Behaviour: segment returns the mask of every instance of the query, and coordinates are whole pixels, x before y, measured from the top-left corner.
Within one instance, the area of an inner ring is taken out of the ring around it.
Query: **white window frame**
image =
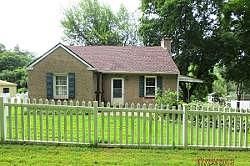
[[[154,87],[155,89],[155,93],[156,95],[157,85],[157,76],[144,76],[144,96],[147,97],[155,97],[155,95],[146,95],[146,91],[147,87]],[[146,83],[147,78],[155,78],[155,86],[147,86]]]
[[[53,77],[53,95],[54,99],[68,99],[69,92],[68,87],[68,74],[64,73],[55,73]],[[67,95],[56,95],[56,76],[66,76],[66,81],[67,91]]]
[[[124,78],[119,77],[115,78],[111,78],[111,102],[113,106],[114,100],[120,100],[118,99],[122,100],[120,102],[122,105],[124,102],[124,87],[125,89],[124,84]],[[122,97],[120,98],[113,98],[113,80],[122,80]]]

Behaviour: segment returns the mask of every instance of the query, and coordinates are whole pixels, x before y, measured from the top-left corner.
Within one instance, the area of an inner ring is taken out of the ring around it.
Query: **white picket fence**
[[[250,101],[249,100],[247,101],[248,100],[242,101],[232,100],[230,103],[232,108],[235,109],[237,108],[237,104],[238,102],[240,107],[238,108],[243,109],[250,109]]]
[[[3,98],[0,98],[0,117],[1,141],[14,143],[17,142],[51,144],[49,143],[64,144],[75,144],[92,145],[100,147],[145,147],[149,148],[153,147],[162,148],[174,147],[185,148],[195,148],[244,149],[250,149],[249,129],[250,125],[249,121],[250,111],[219,107],[190,106],[188,105],[170,108],[167,106],[160,106],[151,104],[147,105],[133,104],[128,104],[111,107],[109,103],[105,106],[103,102],[98,106],[98,102],[60,101],[51,101],[39,99],[25,102],[18,103],[17,100],[12,101],[10,100],[3,102]]]

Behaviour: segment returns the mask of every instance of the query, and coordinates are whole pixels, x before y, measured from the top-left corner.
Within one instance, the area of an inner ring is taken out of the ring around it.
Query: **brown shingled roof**
[[[120,73],[118,72],[139,73],[164,73],[179,74],[179,70],[169,54],[168,54],[166,50],[161,47],[148,47],[126,46],[65,46],[72,51],[85,61],[93,66],[97,71],[104,72],[115,72]]]

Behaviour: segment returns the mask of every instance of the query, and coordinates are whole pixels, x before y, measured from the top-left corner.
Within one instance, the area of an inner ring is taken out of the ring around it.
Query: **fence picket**
[[[161,139],[160,144],[163,145],[164,144],[163,139],[164,141],[164,132],[163,134],[164,128],[164,116],[162,112],[160,115],[161,124],[160,129],[160,141]]]
[[[108,131],[107,133],[108,137],[108,144],[112,143],[110,141],[111,137],[110,126],[110,109],[107,114],[109,115],[107,115],[108,117],[107,116],[108,120],[107,118],[108,123],[107,121],[108,125],[107,124]],[[107,106],[107,108],[111,109],[110,108],[110,104],[108,101]]]
[[[52,141],[55,141],[55,109],[53,109],[52,112]],[[53,99],[51,102],[52,105],[55,105],[55,101]]]
[[[183,115],[178,113],[177,116],[178,120],[177,118],[178,122],[177,121],[178,125],[178,145],[182,144],[181,143],[181,122],[182,124],[181,115]],[[181,109],[178,105],[178,111],[182,110]],[[183,127],[184,127],[184,126],[183,125]]]
[[[114,127],[114,139],[113,137],[114,141],[114,144],[116,144],[117,128],[116,117],[116,112],[114,108],[113,111],[114,109],[113,113]],[[116,106],[114,103],[113,107],[116,108]]]
[[[202,112],[202,119],[201,123],[202,127],[201,132],[201,145],[204,146],[204,115]],[[204,112],[204,108],[202,108],[203,113]]]
[[[91,136],[91,113],[90,109],[88,111],[88,141],[90,145],[92,143]],[[88,108],[89,108],[92,106],[91,102],[88,102]]]
[[[30,122],[30,110],[31,109],[27,108],[27,130],[28,140],[31,140],[31,134],[30,129],[31,131]],[[28,104],[30,104],[30,99],[28,99]]]
[[[137,107],[137,111],[136,109],[137,113],[137,144],[140,145],[140,105],[138,102]]]
[[[240,148],[242,145],[242,124],[243,122],[242,115],[240,115],[240,119],[239,130],[239,142],[238,140],[239,143],[238,144]],[[242,109],[240,111],[242,114]]]
[[[231,146],[232,144],[232,118],[229,114],[228,119],[228,146]],[[230,109],[229,110],[230,112]]]
[[[236,130],[237,124],[237,116],[235,116],[234,119],[234,144],[235,148],[237,144],[237,128]]]
[[[152,144],[152,112],[149,112],[149,144]],[[153,105],[151,104],[149,104],[149,109],[152,109],[153,107]]]
[[[120,139],[119,144],[121,145],[123,141],[123,136],[122,138],[123,132],[122,134],[123,129],[122,131],[123,127],[123,124],[122,117],[123,119],[122,115],[122,111],[119,111],[119,119],[120,123],[119,130],[119,137]],[[120,109],[123,107],[120,103],[119,106]]]
[[[221,146],[221,116],[219,113],[218,118],[218,132],[217,137],[218,135],[217,139],[217,142],[218,146]]]
[[[101,111],[101,138],[103,145],[104,143],[104,138],[105,140],[104,135],[104,129],[105,131],[104,122],[105,124],[104,117],[105,119],[104,115],[104,111]],[[104,107],[104,103],[102,101],[101,106],[102,109]]]
[[[169,113],[168,113],[165,118],[166,118],[166,145],[169,145],[169,137],[170,139],[169,130],[169,122],[170,124],[169,119]],[[169,110],[167,105],[166,111],[167,110]]]
[[[15,139],[18,140],[18,107],[13,107],[14,111],[15,121]],[[17,103],[17,99],[14,99],[14,103],[16,104]]]
[[[134,144],[134,103],[131,104],[131,110],[132,108],[131,113],[131,144]]]
[[[9,127],[8,125],[9,129],[9,139],[12,140],[12,106],[8,106],[9,114]],[[11,103],[11,99],[10,98],[8,102]]]
[[[156,111],[154,115],[155,115],[154,119],[155,117],[155,145],[159,144],[158,143],[158,114]],[[155,105],[154,109],[156,110],[157,109],[157,105]]]
[[[126,130],[125,128],[126,132],[125,130],[126,133],[125,136],[126,134],[126,146],[128,143],[128,124],[129,126],[128,121],[128,103],[125,103],[125,119],[126,123],[125,121],[126,125],[125,123]]]
[[[226,116],[227,115],[223,114],[223,146],[226,146]],[[224,111],[225,113],[225,108]],[[231,133],[231,132],[230,131],[230,133]]]
[[[210,120],[210,115],[207,115],[207,146],[211,145],[210,144],[210,122],[211,118]],[[208,112],[210,108],[208,106],[207,108]]]
[[[22,138],[23,142],[25,139],[25,132],[24,119],[24,108],[25,107],[21,106],[21,124]],[[23,98],[22,100],[21,98],[21,104],[25,103],[24,102]]]
[[[196,114],[196,118],[195,116],[196,120],[196,125],[195,123],[196,127],[196,146],[200,145],[199,144],[199,125],[198,127],[199,123],[199,119],[200,119],[198,115],[198,114],[197,112]],[[198,112],[198,106],[196,106],[196,111]]]
[[[37,109],[34,108],[33,113],[33,124],[34,136],[34,140],[37,140],[37,125],[36,127],[37,123],[36,121],[37,117]],[[36,99],[33,99],[33,104],[36,104]]]
[[[216,130],[215,121],[215,115],[212,115],[212,144],[214,148],[215,144],[215,128]]]
[[[245,116],[245,126],[244,130],[245,134],[244,139],[244,145],[246,149],[248,146],[248,116]]]
[[[43,139],[43,113],[41,108],[39,111],[39,115],[40,129],[40,141],[44,140]],[[39,104],[43,104],[43,100],[41,99],[39,99]]]

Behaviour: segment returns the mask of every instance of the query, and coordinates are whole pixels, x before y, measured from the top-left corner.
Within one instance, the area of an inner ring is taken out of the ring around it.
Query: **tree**
[[[233,81],[236,83],[237,89],[236,87],[237,100],[241,100],[244,91],[248,91],[248,87],[250,86],[250,76],[249,72],[250,66],[250,41],[249,43],[250,35],[250,0],[232,0],[225,4],[223,12],[224,16],[223,32],[221,36],[221,40],[223,51],[222,61],[221,64],[225,65],[226,69],[224,73],[224,77],[229,81]]]
[[[224,0],[152,0],[142,0],[142,8],[143,15],[141,19],[140,33],[143,38],[143,44],[152,46],[160,44],[161,38],[166,37],[171,37],[173,41],[172,46],[172,50],[174,57],[174,59],[182,75],[189,75],[203,80],[204,82],[202,85],[198,84],[192,84],[188,92],[188,85],[184,83],[180,83],[180,86],[183,93],[183,99],[186,103],[193,93],[197,98],[201,99],[206,96],[208,92],[212,91],[212,83],[215,78],[213,74],[213,68],[220,58],[217,52],[218,46],[217,42],[221,16],[221,7]]]
[[[124,6],[122,6],[117,14],[113,13],[109,6],[102,5],[96,0],[81,0],[78,6],[69,9],[65,11],[65,16],[61,23],[64,29],[64,33],[66,37],[65,39],[68,43],[72,44],[95,45],[124,45],[135,44],[137,41],[136,27],[131,21],[132,17],[129,14]]]
[[[16,83],[19,90],[24,91],[26,90],[27,86],[27,75],[26,66],[30,63],[32,59],[32,55],[28,52],[26,51],[22,51],[18,48],[19,49],[10,50],[6,50],[4,46],[1,53],[0,51],[0,78],[1,80],[5,80],[11,82]]]

